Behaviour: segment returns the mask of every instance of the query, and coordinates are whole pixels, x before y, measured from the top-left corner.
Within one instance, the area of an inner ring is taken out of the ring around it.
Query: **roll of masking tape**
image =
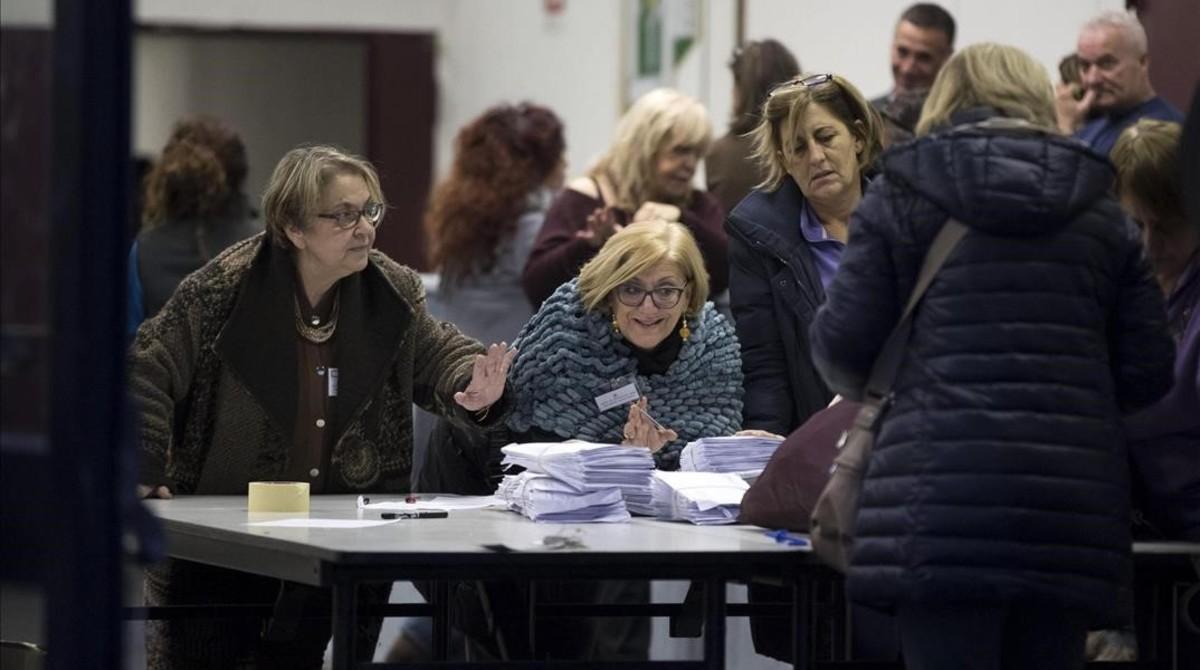
[[[248,511],[252,513],[308,513],[310,489],[308,482],[250,482],[248,492]]]

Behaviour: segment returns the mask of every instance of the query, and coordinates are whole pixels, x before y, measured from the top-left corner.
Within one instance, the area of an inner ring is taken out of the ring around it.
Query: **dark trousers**
[[[1044,604],[915,604],[901,607],[897,614],[902,650],[907,670],[940,670],[952,668],[970,668],[976,670],[1067,670],[1083,667],[1086,620],[1080,613]]]
[[[221,605],[274,603],[274,614],[266,620],[240,617],[147,621],[147,667],[151,670],[180,670],[218,668],[255,669],[276,668],[320,670],[331,632],[331,591],[177,559],[169,559],[146,570],[146,604],[152,606],[183,605]],[[369,662],[373,657],[381,623],[380,617],[360,616],[356,639],[357,659]],[[390,584],[371,584],[359,587],[359,603],[381,604],[387,601]]]

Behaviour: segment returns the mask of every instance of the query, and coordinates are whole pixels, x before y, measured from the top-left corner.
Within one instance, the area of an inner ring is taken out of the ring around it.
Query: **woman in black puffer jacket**
[[[1051,85],[1042,67],[1016,48],[980,43],[958,53],[943,68],[926,103],[916,141],[883,155],[881,174],[854,215],[849,244],[811,333],[815,363],[832,389],[850,398],[860,398],[871,366],[901,312],[931,241],[948,217],[958,218],[970,230],[940,271],[914,316],[912,335],[866,475],[847,589],[853,599],[896,610],[909,668],[1068,668],[1081,666],[1085,630],[1121,619],[1131,568],[1126,454],[1119,417],[1158,399],[1171,385],[1172,342],[1167,335],[1163,302],[1143,259],[1137,233],[1108,192],[1113,176],[1109,163],[1072,139],[1055,135]]]

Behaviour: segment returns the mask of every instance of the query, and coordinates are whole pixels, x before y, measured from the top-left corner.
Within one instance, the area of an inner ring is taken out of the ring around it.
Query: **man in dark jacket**
[[[854,215],[850,242],[810,334],[815,362],[832,389],[854,399],[860,397],[872,364],[903,309],[930,243],[949,216],[970,229],[935,278],[914,316],[912,333],[866,474],[847,588],[852,599],[896,609],[909,668],[1069,668],[1081,666],[1086,628],[1121,621],[1131,569],[1127,459],[1120,416],[1159,399],[1171,385],[1172,343],[1167,333],[1162,296],[1149,274],[1136,233],[1107,191],[1113,177],[1110,165],[1077,141],[1056,135],[1049,80],[1034,59],[1011,47],[980,43],[950,59],[931,93],[917,134],[944,123],[955,127],[884,154],[881,173]]]

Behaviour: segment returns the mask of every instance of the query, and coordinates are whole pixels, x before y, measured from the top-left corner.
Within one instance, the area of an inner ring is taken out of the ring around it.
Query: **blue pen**
[[[804,547],[806,548],[811,547],[811,541],[807,536],[792,534],[786,530],[781,529],[779,530],[765,532],[764,535],[772,538],[778,543],[784,543],[790,546]]]

